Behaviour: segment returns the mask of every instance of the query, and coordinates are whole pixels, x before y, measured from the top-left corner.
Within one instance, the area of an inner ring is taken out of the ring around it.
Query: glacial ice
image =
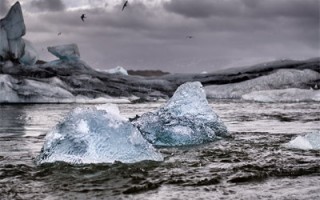
[[[21,38],[13,40],[8,40],[9,46],[11,52],[11,56],[13,59],[17,59],[21,57],[24,52],[25,46],[24,40]]]
[[[56,101],[63,101],[64,99],[68,99],[73,98],[73,95],[65,89],[45,83],[33,80],[26,79],[22,80],[16,79],[9,75],[4,75],[0,74],[0,103],[5,102],[16,103],[39,102],[37,103]]]
[[[104,71],[110,74],[124,75],[128,75],[128,74],[127,70],[120,66],[116,66],[118,67],[112,69],[106,70]]]
[[[208,98],[216,98],[220,99],[229,98],[235,98],[240,99],[243,95],[254,91],[269,90],[278,89],[297,88],[301,88],[306,83],[320,79],[320,73],[312,70],[307,69],[303,70],[289,69],[282,69],[271,74],[259,77],[254,79],[236,83],[221,85],[212,85],[205,87],[206,92]]]
[[[18,2],[14,4],[9,11],[6,17],[0,21],[0,27],[4,27],[4,30],[5,28],[7,34],[7,38],[10,40],[15,40],[20,38],[25,35],[26,31],[26,26],[25,28],[24,20],[20,4],[19,2]]]
[[[3,60],[7,59],[8,55],[7,54],[9,51],[10,50],[8,41],[7,36],[7,34],[4,28],[1,27],[1,21],[0,23],[0,62],[2,58],[2,60]]]
[[[71,91],[73,90],[58,78],[56,77],[42,80],[46,82],[41,82],[40,80],[22,79],[15,78],[10,75],[6,74],[0,74],[0,103],[130,103],[129,98],[118,98],[105,95],[100,97],[92,98],[82,95],[73,95]],[[10,62],[7,63],[10,64]]]
[[[320,90],[312,90],[292,88],[287,89],[277,90],[272,90],[256,91],[246,94],[242,96],[242,99],[251,101],[264,102],[270,102],[268,103],[275,102],[304,102],[313,101],[320,102]]]
[[[18,2],[12,6],[5,18],[0,20],[0,61],[6,61],[14,59],[15,60],[19,60],[22,64],[29,65],[35,65],[37,58],[37,53],[30,43],[21,38],[26,34],[26,28],[24,22],[23,16],[20,3]]]
[[[133,124],[138,127],[144,137],[151,143],[157,146],[174,146],[193,145],[211,142],[220,137],[224,137],[229,135],[226,127],[216,113],[211,108],[207,101],[205,93],[200,82],[189,82],[180,86],[176,91],[171,99],[163,106],[156,111],[143,114],[140,118],[133,120]]]
[[[298,136],[294,139],[290,141],[291,142],[285,144],[285,147],[289,148],[307,150],[320,150],[320,132],[312,132],[314,133],[309,133],[304,136]]]
[[[57,57],[61,60],[68,60],[70,61],[75,60],[79,60],[80,56],[80,54],[78,46],[75,44],[66,44],[68,45],[64,45],[54,46],[48,47],[48,51]]]
[[[112,163],[116,161],[127,163],[132,163],[146,160],[163,161],[162,155],[149,143],[144,139],[138,129],[134,127],[131,123],[119,115],[118,108],[108,106],[104,106],[80,108],[75,109],[46,136],[46,140],[40,154],[37,158],[37,163],[39,164],[60,161],[67,162],[73,164],[106,163]]]
[[[19,59],[20,63],[31,66],[35,64],[38,59],[38,53],[30,41],[26,40],[24,40],[25,46],[24,51],[22,55]]]

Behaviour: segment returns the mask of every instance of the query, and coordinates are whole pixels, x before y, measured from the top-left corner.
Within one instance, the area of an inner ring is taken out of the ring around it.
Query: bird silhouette
[[[80,17],[83,22],[84,22],[85,17],[86,18],[85,14],[82,14],[81,17]]]
[[[192,39],[193,37],[194,36],[189,36],[191,35],[185,37],[188,39]]]
[[[126,7],[128,6],[128,1],[126,1],[123,6],[122,8],[122,12],[125,8]]]
[[[59,36],[63,33],[59,32],[58,35]]]

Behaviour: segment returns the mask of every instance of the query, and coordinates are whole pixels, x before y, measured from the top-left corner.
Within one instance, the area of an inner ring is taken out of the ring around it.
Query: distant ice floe
[[[25,79],[21,80],[14,78],[9,75],[0,75],[0,102],[5,103],[7,102],[14,103],[41,102],[60,101],[67,100],[73,98],[73,95],[68,91],[60,87],[41,82],[38,81]]]
[[[180,86],[176,91],[171,99],[163,106],[156,111],[143,114],[140,118],[133,120],[133,124],[138,127],[138,128],[146,139],[151,143],[157,146],[174,146],[193,145],[211,142],[220,137],[228,136],[228,132],[226,127],[216,113],[211,108],[207,101],[205,93],[200,82],[189,82]]]
[[[60,161],[67,162],[73,164],[106,163],[112,163],[116,161],[127,163],[132,163],[146,160],[163,161],[162,155],[149,143],[144,139],[138,129],[133,126],[130,122],[120,115],[119,108],[115,105],[99,105],[101,106],[82,108],[76,108],[46,136],[44,145],[37,159],[37,164],[50,163]]]
[[[320,150],[320,131],[318,132],[311,133],[304,135],[306,136],[299,136],[289,142],[290,143],[285,144],[285,147],[289,148],[307,150]]]
[[[130,103],[129,98],[118,98],[107,96],[94,98],[90,98],[83,95],[79,95],[75,96],[69,91],[73,89],[71,89],[57,77],[52,78],[45,80],[48,82],[42,82],[34,80],[24,79],[18,79],[6,74],[0,74],[0,103]]]
[[[262,102],[304,102],[313,101],[320,102],[320,90],[310,90],[302,89],[290,88],[288,89],[277,90],[273,90],[257,91],[251,92],[242,96],[242,99],[251,101]]]
[[[80,58],[80,54],[78,46],[75,44],[68,44],[64,45],[54,46],[48,47],[48,51],[57,57],[61,60],[71,61],[75,60],[79,60]]]
[[[107,70],[103,70],[103,71],[108,73],[111,74],[124,75],[128,75],[128,73],[126,69],[120,66],[118,66],[115,68]]]
[[[237,83],[228,84],[224,85],[213,85],[205,87],[206,92],[208,98],[217,99],[222,99],[226,98],[227,99],[231,98],[240,99],[244,95],[256,91],[271,90],[293,88],[301,88],[304,84],[320,79],[320,74],[315,71],[307,69],[306,70],[286,69],[282,69],[271,74],[263,76],[253,79]],[[249,99],[249,96],[244,97]],[[293,94],[291,90],[289,93]]]

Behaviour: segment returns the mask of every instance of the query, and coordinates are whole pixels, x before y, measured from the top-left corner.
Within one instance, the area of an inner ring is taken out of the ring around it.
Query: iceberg
[[[26,29],[22,12],[21,7],[19,2],[16,2],[11,8],[5,18],[0,20],[0,61],[19,60],[21,64],[30,65],[34,65],[37,60],[37,53],[30,43],[21,38],[26,34]]]
[[[15,59],[19,59],[22,55],[24,53],[25,45],[24,40],[21,38],[13,40],[8,40],[9,47],[11,52],[10,54],[11,58]]]
[[[120,66],[116,66],[118,67],[112,69],[106,70],[104,71],[110,74],[124,75],[128,75],[128,74],[127,70]]]
[[[75,44],[68,44],[64,45],[54,46],[48,47],[48,51],[57,57],[61,60],[65,60],[69,61],[78,60],[80,59],[80,54],[78,46]]]
[[[320,73],[309,69],[302,70],[290,69],[281,69],[271,74],[238,83],[227,84],[223,85],[212,85],[205,87],[206,92],[208,98],[218,99],[231,98],[240,99],[244,95],[254,91],[269,90],[281,89],[294,88],[301,88],[299,89],[307,88],[306,84],[316,80],[320,79]]]
[[[13,103],[21,103],[36,102],[40,103],[45,102],[57,102],[67,100],[74,97],[70,92],[60,87],[41,82],[33,80],[27,79],[20,80],[13,77],[9,75],[4,74],[0,74],[0,103],[4,103],[8,102]]]
[[[49,163],[60,161],[67,162],[73,164],[106,163],[111,163],[118,161],[125,163],[132,163],[146,160],[163,161],[162,155],[149,143],[144,139],[138,129],[133,126],[130,122],[119,115],[119,110],[114,106],[104,106],[77,108],[73,111],[49,133],[47,134],[46,139],[40,154],[36,159],[38,164]]]
[[[277,90],[272,90],[256,91],[246,94],[242,96],[242,99],[251,101],[262,102],[266,102],[270,103],[277,102],[307,102],[311,101],[320,102],[320,90],[312,90],[292,88],[287,89]]]
[[[1,27],[3,27],[6,31],[8,40],[15,40],[20,38],[26,34],[26,29],[20,3],[18,2],[16,2],[10,9],[6,17],[0,21]]]
[[[130,99],[123,97],[113,97],[103,94],[90,97],[91,90],[88,90],[82,94],[73,93],[77,92],[69,86],[63,81],[57,77],[42,80],[38,79],[38,80],[15,78],[13,76],[6,74],[0,74],[0,103],[96,103],[130,103]],[[12,64],[8,60],[8,67],[10,68]]]
[[[38,59],[38,53],[35,48],[30,41],[26,40],[24,40],[24,51],[22,55],[21,55],[19,59],[20,63],[31,66],[35,64]]]
[[[180,86],[176,91],[171,99],[163,106],[156,111],[146,113],[137,119],[133,119],[132,123],[139,129],[144,137],[151,143],[157,146],[173,146],[194,145],[211,142],[221,137],[229,136],[227,128],[216,113],[215,113],[207,102],[206,95],[200,82],[189,82]]]
[[[4,28],[1,27],[1,20],[0,22],[0,61],[5,60],[8,58],[8,54],[7,54],[9,51],[10,50],[8,41],[7,36],[7,34]]]
[[[307,150],[320,150],[320,132],[313,132],[315,133],[311,133],[304,135],[306,136],[299,136],[284,145],[285,147],[289,148]]]

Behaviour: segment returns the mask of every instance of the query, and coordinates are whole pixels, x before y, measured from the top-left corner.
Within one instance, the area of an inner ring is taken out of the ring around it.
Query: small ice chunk
[[[78,60],[80,57],[79,49],[77,45],[75,44],[66,44],[68,45],[63,45],[48,47],[48,51],[59,58],[61,60]]]
[[[156,111],[143,114],[142,116],[133,122],[138,128],[149,142],[157,146],[171,146],[194,145],[215,141],[219,137],[223,137],[229,135],[226,127],[215,112],[211,108],[207,101],[205,93],[200,82],[190,82],[182,85],[178,88],[171,99],[166,104]]]
[[[106,70],[107,73],[112,74],[124,75],[128,75],[128,74],[127,70],[120,66],[116,66],[118,67],[112,69]]]
[[[306,136],[299,136],[289,142],[290,143],[288,143],[284,145],[288,148],[300,149],[305,150],[320,150],[320,132],[313,132],[315,133],[311,133],[304,135]]]
[[[147,160],[162,161],[163,159],[162,155],[155,150],[153,146],[144,139],[138,129],[133,126],[130,122],[120,119],[111,112],[106,112],[114,109],[114,107],[102,106],[97,107],[77,108],[73,111],[46,136],[46,140],[40,154],[37,158],[38,164],[60,161],[67,162],[73,164],[98,163],[112,163],[116,161],[127,163],[132,163]]]

